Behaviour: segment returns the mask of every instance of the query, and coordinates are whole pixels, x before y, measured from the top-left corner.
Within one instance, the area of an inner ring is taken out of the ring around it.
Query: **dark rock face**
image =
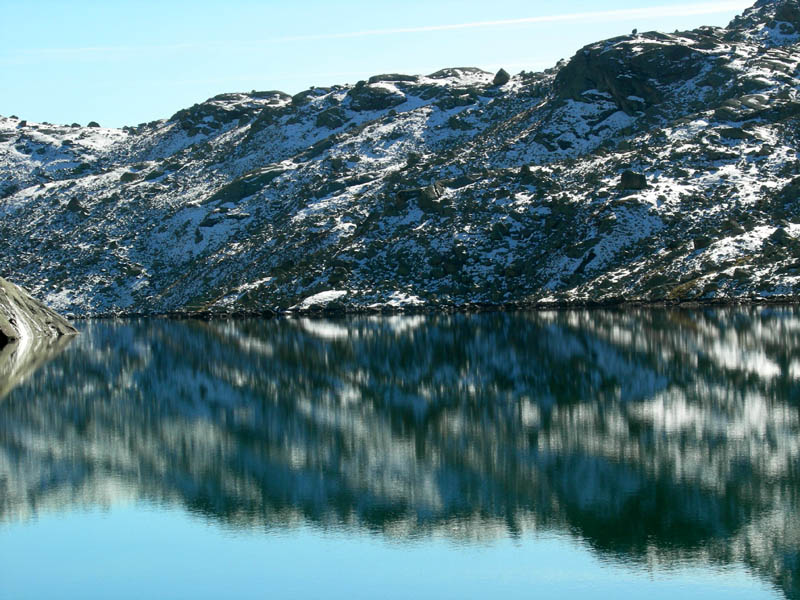
[[[78,198],[72,198],[67,205],[67,210],[74,212],[82,212],[83,208]]]
[[[75,329],[62,317],[31,297],[27,292],[0,277],[0,346],[15,340],[33,338],[58,337],[77,333]]]
[[[619,185],[619,190],[642,190],[647,188],[647,180],[644,175],[628,170],[622,173]]]
[[[777,20],[787,22],[795,25],[800,24],[800,6],[794,2],[782,2],[776,10],[775,16]]]
[[[406,101],[405,96],[384,87],[380,87],[380,84],[367,84],[359,83],[347,93],[350,99],[350,106],[353,110],[360,111],[369,111],[386,110],[394,107]]]
[[[382,82],[418,82],[419,76],[400,74],[393,73],[395,74],[384,74],[373,76],[368,79],[368,83],[371,84]]]
[[[343,109],[339,107],[333,107],[320,113],[317,118],[316,121],[317,126],[321,127],[325,127],[329,129],[335,129],[342,126],[349,120],[348,117]]]
[[[659,104],[664,98],[661,86],[689,80],[701,71],[703,64],[703,55],[687,46],[663,44],[659,34],[655,34],[652,40],[643,39],[637,44],[642,50],[632,56],[626,44],[617,44],[622,38],[589,46],[579,51],[557,75],[554,86],[559,98],[581,100],[586,93],[593,90],[611,95],[615,103],[627,113],[632,114],[643,108]]]

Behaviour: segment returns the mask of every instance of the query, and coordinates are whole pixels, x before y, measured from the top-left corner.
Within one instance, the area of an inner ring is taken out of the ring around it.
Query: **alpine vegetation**
[[[119,129],[41,124],[0,117],[0,254],[7,273],[55,308],[77,315],[183,312],[254,313],[329,310],[349,311],[632,302],[722,302],[795,298],[800,286],[800,161],[798,157],[800,0],[760,0],[727,26],[672,33],[640,32],[591,44],[545,72],[489,73],[473,68],[448,68],[426,76],[387,74],[349,85],[310,89],[294,96],[275,91],[222,94],[160,121]]]

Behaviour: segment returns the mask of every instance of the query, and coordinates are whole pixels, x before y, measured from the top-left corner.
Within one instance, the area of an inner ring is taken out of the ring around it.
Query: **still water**
[[[644,310],[214,322],[135,321],[83,323],[82,334],[64,347],[6,348],[0,352],[0,598],[675,598],[800,598],[800,310],[787,308],[694,311]]]

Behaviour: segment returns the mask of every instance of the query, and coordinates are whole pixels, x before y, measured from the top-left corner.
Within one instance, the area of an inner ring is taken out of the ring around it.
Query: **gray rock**
[[[357,111],[368,111],[387,110],[405,102],[406,98],[403,94],[394,92],[381,87],[374,87],[369,85],[358,83],[347,94],[350,99],[350,109]]]
[[[346,112],[340,107],[332,107],[320,113],[316,119],[316,125],[319,127],[325,127],[329,129],[335,129],[347,123],[348,119]]]
[[[373,76],[368,79],[368,83],[370,84],[382,82],[418,82],[419,77],[415,75],[393,74],[383,74],[379,75]]]
[[[52,338],[78,333],[68,321],[33,298],[23,289],[5,280],[0,277],[0,345],[4,345],[11,341],[32,338]]]

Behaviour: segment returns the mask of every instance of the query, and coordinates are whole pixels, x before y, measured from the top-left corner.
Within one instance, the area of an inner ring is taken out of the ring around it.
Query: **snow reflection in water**
[[[0,401],[0,521],[16,522],[44,512],[113,504],[129,498],[180,507],[233,528],[279,530],[299,524],[415,540],[446,537],[464,544],[546,532],[573,536],[602,557],[647,569],[662,565],[744,565],[792,598],[800,597],[800,477],[798,471],[800,448],[800,310],[784,308],[703,311],[599,311],[423,317],[364,317],[325,321],[298,320],[203,322],[142,321],[85,323],[81,337]]]

